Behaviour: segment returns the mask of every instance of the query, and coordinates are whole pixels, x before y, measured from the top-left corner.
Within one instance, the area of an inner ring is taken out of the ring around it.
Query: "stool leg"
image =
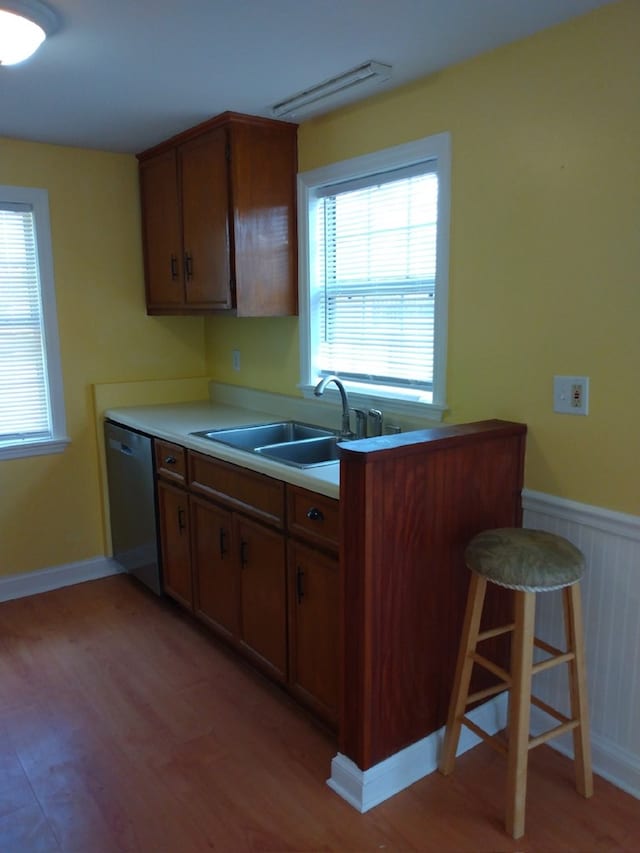
[[[571,716],[579,721],[579,725],[573,731],[573,744],[577,791],[587,799],[593,795],[593,780],[589,734],[589,717],[587,695],[581,600],[579,584],[576,583],[563,589],[563,598],[567,649],[574,652],[575,658],[569,662],[569,680]]]
[[[506,830],[516,840],[524,834],[527,773],[529,741],[531,684],[532,678],[534,629],[535,613],[535,592],[516,591],[515,596],[515,622],[511,658],[511,686],[509,702],[508,758],[507,785]]]
[[[468,594],[464,620],[451,697],[443,747],[438,768],[442,774],[449,775],[453,770],[461,728],[461,722],[466,706],[473,665],[472,655],[476,647],[485,595],[487,579],[471,571],[471,580]]]

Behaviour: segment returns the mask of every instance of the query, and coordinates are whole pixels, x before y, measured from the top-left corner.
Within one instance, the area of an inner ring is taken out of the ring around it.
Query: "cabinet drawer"
[[[190,490],[205,495],[233,508],[280,528],[284,526],[284,483],[267,476],[190,450],[189,458]]]
[[[287,494],[288,529],[290,533],[314,543],[337,549],[339,541],[339,501],[310,491],[299,487],[287,485]]]
[[[156,439],[154,443],[156,470],[157,475],[176,482],[183,483],[186,481],[186,452],[184,448],[176,444]]]

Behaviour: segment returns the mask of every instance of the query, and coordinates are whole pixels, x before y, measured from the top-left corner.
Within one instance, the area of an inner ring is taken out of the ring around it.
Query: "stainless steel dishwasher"
[[[162,594],[157,538],[154,489],[153,451],[151,438],[105,419],[105,442],[113,556],[121,566],[157,594]]]

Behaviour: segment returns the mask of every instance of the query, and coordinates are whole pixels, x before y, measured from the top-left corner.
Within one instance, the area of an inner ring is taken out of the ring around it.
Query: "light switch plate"
[[[553,395],[553,412],[577,415],[587,415],[589,404],[589,378],[574,376],[554,376]]]

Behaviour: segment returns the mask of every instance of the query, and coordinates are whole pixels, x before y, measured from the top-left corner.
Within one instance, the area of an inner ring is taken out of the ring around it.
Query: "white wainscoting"
[[[531,491],[523,491],[523,526],[547,530],[565,536],[584,552],[587,566],[581,586],[584,615],[593,762],[595,772],[636,797],[640,797],[640,518]],[[357,809],[364,812],[435,770],[443,734],[442,729],[364,772],[340,753],[333,760],[330,787]],[[565,647],[561,591],[537,595],[536,635],[559,647]],[[566,666],[561,666],[541,673],[534,679],[534,693],[551,705],[569,714]],[[506,702],[503,694],[471,713],[483,717],[475,721],[494,733],[506,723]],[[536,734],[550,727],[550,720],[533,706],[531,729]],[[571,735],[549,741],[549,745],[570,757],[573,753]],[[458,754],[481,742],[463,727]]]
[[[523,526],[542,529],[562,535],[581,549],[586,559],[586,570],[581,585],[583,607],[594,771],[635,796],[640,798],[640,518],[526,490],[523,494]],[[561,592],[537,595],[536,634],[554,645],[564,647]],[[548,703],[568,714],[566,667],[560,666],[539,674],[534,681],[534,692]],[[537,733],[549,727],[548,720],[543,713],[534,708],[532,712],[532,730]],[[571,735],[551,740],[549,744],[567,755],[573,755]]]
[[[116,561],[103,556],[98,556],[87,560],[20,574],[0,577],[0,602],[45,592],[66,586],[123,572],[122,568]]]

